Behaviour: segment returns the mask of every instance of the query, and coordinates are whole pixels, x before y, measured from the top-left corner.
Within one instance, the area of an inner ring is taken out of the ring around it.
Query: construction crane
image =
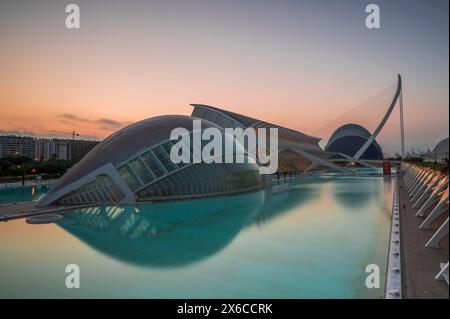
[[[75,137],[76,136],[80,136],[80,134],[79,134],[74,131],[70,132],[58,131],[51,131],[51,132],[64,134],[68,135],[72,135],[72,141],[74,141]]]
[[[72,135],[72,140],[69,150],[70,152],[68,158],[74,159],[73,158],[73,151],[75,136],[80,136],[80,134],[79,134],[74,131],[70,132],[58,131],[51,131],[51,132],[63,134],[70,135]]]

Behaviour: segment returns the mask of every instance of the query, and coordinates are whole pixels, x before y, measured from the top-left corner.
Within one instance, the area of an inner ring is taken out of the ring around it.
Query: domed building
[[[353,157],[357,153],[370,137],[371,133],[363,127],[357,124],[347,124],[338,128],[331,136],[325,148],[327,152],[343,153],[344,154]],[[374,160],[379,160],[383,159],[383,156],[381,148],[375,140],[372,143],[362,155],[359,159]]]
[[[170,136],[173,128],[185,128],[192,136],[193,126],[193,120],[200,120],[202,130],[213,127],[219,129],[225,139],[234,139],[234,152],[238,152],[238,147],[242,148],[232,136],[225,133],[221,127],[209,121],[188,116],[180,116],[160,116],[144,120],[130,125],[116,132],[92,149],[85,157],[66,172],[57,182],[50,191],[39,200],[37,206],[119,203],[124,204],[158,201],[173,199],[182,199],[243,192],[255,190],[263,187],[258,165],[245,158],[245,163],[211,163],[197,162],[193,160],[188,163],[182,163],[175,164],[170,158],[170,150],[176,141],[171,141]],[[192,152],[194,142],[187,146]]]
[[[427,153],[424,157],[425,161],[432,162],[442,163],[445,159],[449,159],[449,138],[445,138],[438,143],[431,152]]]
[[[436,160],[441,161],[449,158],[449,138],[445,138],[438,143],[433,150],[432,153],[436,154]]]

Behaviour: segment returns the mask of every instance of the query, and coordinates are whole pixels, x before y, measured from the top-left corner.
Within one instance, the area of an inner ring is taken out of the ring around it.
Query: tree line
[[[44,178],[57,178],[64,174],[76,161],[71,160],[53,159],[45,161],[37,161],[25,156],[11,156],[9,157],[4,157],[0,158],[0,177],[26,177],[31,178],[37,175],[41,175]]]

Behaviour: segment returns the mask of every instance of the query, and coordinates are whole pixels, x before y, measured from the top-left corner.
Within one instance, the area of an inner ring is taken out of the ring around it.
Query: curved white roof
[[[351,123],[342,126],[337,129],[331,136],[327,144],[330,145],[336,140],[342,137],[347,136],[358,136],[363,138],[367,140],[371,135],[371,133],[361,125]]]
[[[449,138],[445,138],[438,143],[433,150],[433,153],[449,153]]]
[[[195,108],[204,108],[209,109],[222,114],[235,121],[244,127],[271,127],[278,128],[280,136],[287,135],[293,138],[296,138],[304,143],[312,144],[316,144],[320,142],[321,138],[305,134],[305,133],[291,129],[271,123],[261,120],[253,118],[240,114],[232,112],[212,106],[208,105],[200,104],[190,104]]]
[[[177,127],[181,127],[192,131],[193,118],[189,116],[177,115],[168,115],[164,116],[159,116],[143,120],[127,126],[114,133],[107,138],[91,150],[85,157],[66,172],[57,182],[52,188],[51,193],[67,185],[88,174],[94,170],[110,162],[115,166],[125,161],[142,149],[150,147],[170,138],[171,130]],[[202,127],[220,127],[206,120],[202,120]]]

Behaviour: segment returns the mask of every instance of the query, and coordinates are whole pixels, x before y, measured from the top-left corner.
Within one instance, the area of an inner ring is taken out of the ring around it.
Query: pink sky
[[[413,42],[422,39],[401,43],[402,52],[386,49],[397,32],[405,32],[405,26],[388,25],[381,33],[371,33],[358,22],[350,26],[351,19],[334,21],[331,28],[326,18],[318,27],[310,14],[297,25],[292,13],[262,9],[248,21],[233,14],[237,8],[225,8],[225,13],[216,16],[214,10],[206,12],[207,21],[200,21],[193,15],[202,15],[193,9],[182,14],[160,3],[158,9],[144,13],[135,5],[121,18],[125,3],[108,10],[81,1],[83,27],[77,31],[64,28],[64,8],[56,5],[42,8],[11,7],[4,11],[9,15],[0,25],[0,36],[4,44],[0,53],[0,133],[17,132],[47,135],[52,131],[77,131],[84,137],[105,138],[120,127],[145,118],[166,114],[191,114],[191,103],[202,103],[220,107],[312,134],[325,124],[394,82],[399,71],[404,77],[405,120],[407,124],[407,147],[433,147],[438,140],[448,136],[448,33],[433,41],[447,41],[447,52],[432,52],[433,48],[416,52]],[[398,150],[398,124],[392,124],[380,138],[388,151]],[[281,22],[262,19],[271,14]],[[379,105],[378,115],[388,105]],[[311,11],[315,15],[321,18],[321,11]],[[227,19],[232,16],[236,19],[233,25]]]

